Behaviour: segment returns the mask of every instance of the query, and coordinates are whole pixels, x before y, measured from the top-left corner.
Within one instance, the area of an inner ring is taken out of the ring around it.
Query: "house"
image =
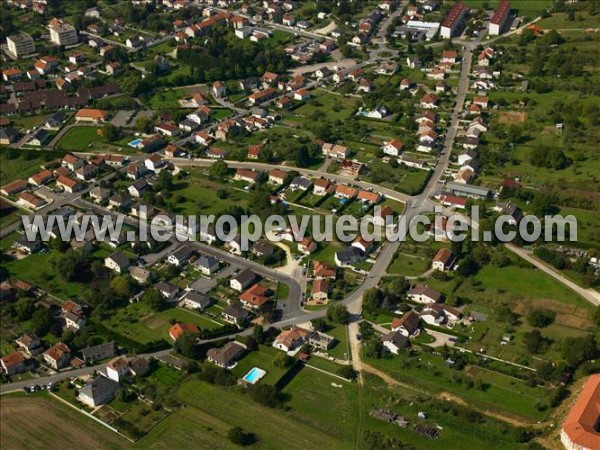
[[[258,257],[269,257],[273,255],[275,251],[275,247],[269,243],[264,241],[258,241],[251,247],[251,252]]]
[[[420,104],[422,108],[430,109],[434,109],[438,107],[437,103],[438,101],[437,97],[435,95],[431,94],[427,94],[422,97]]]
[[[106,267],[120,274],[125,272],[128,268],[130,264],[129,259],[126,255],[118,251],[117,251],[105,258],[105,267]]]
[[[21,350],[25,352],[28,356],[34,356],[42,352],[44,348],[40,339],[35,334],[31,333],[26,333],[21,336],[15,341]]]
[[[2,187],[0,191],[3,195],[8,196],[16,195],[18,193],[24,190],[28,187],[27,181],[20,179],[21,180],[16,180]]]
[[[19,374],[24,373],[26,370],[25,358],[17,351],[14,351],[0,358],[0,362],[3,372],[9,377]]]
[[[108,403],[114,399],[116,392],[120,389],[120,385],[116,382],[108,378],[101,376],[88,380],[87,382],[78,392],[77,400],[92,408]]]
[[[304,329],[297,326],[293,326],[293,327],[287,330],[282,331],[275,339],[273,343],[273,347],[288,352],[292,351],[300,347],[307,342],[309,337],[311,333],[309,330]]]
[[[181,299],[179,306],[197,310],[202,310],[210,306],[212,300],[207,295],[193,291],[187,291]]]
[[[223,368],[230,369],[234,367],[237,362],[245,352],[246,348],[240,343],[234,341],[230,341],[220,348],[212,348],[207,351],[207,359],[218,366]]]
[[[167,262],[172,265],[179,266],[183,265],[188,262],[188,261],[194,254],[194,250],[188,245],[182,245],[181,247],[167,257]]]
[[[65,192],[69,193],[73,193],[83,189],[83,184],[66,176],[60,176],[56,179],[56,183],[58,187],[62,188]]]
[[[294,92],[294,99],[300,101],[304,101],[310,99],[310,93],[307,89],[303,88],[299,89]]]
[[[86,181],[91,179],[98,173],[99,169],[95,164],[86,164],[79,168],[75,170],[75,174],[77,178],[83,181]]]
[[[61,342],[55,344],[43,353],[43,358],[46,363],[52,368],[56,370],[61,369],[65,367],[70,363],[71,359],[71,349],[65,344]]]
[[[387,142],[386,142],[382,148],[382,149],[385,155],[386,154],[393,156],[398,156],[402,151],[404,147],[404,143],[400,141],[396,140],[392,140]]]
[[[288,173],[284,171],[277,169],[273,169],[268,172],[268,181],[277,185],[281,185],[284,184],[288,176]]]
[[[221,313],[221,317],[226,321],[234,324],[239,327],[243,327],[247,321],[249,317],[249,313],[244,309],[234,305],[228,305]]]
[[[175,341],[185,334],[198,335],[200,332],[197,326],[193,324],[187,323],[176,323],[170,327],[168,333],[171,339]]]
[[[128,188],[128,190],[129,194],[133,197],[139,198],[143,196],[146,191],[150,188],[150,185],[143,179],[138,179],[133,182]]]
[[[127,361],[125,357],[119,356],[111,360],[106,364],[105,369],[106,377],[118,383],[122,381],[129,371]]]
[[[451,63],[453,64],[457,62],[458,54],[456,50],[443,50],[442,53],[442,63]]]
[[[432,265],[432,269],[437,270],[443,271],[451,269],[454,262],[455,258],[451,251],[446,248],[441,248],[436,254],[433,260]]]
[[[515,226],[520,222],[523,217],[523,213],[521,209],[517,206],[509,201],[510,202],[500,202],[492,209],[504,215],[508,216],[507,224]]]
[[[298,243],[297,241],[297,246],[298,250],[306,255],[309,255],[313,253],[317,249],[318,245],[311,237],[303,237]]]
[[[131,359],[128,364],[130,373],[135,377],[141,377],[145,375],[149,372],[150,368],[150,362],[147,357],[140,356],[136,356]]]
[[[411,287],[407,293],[407,298],[418,303],[424,304],[435,303],[439,302],[443,299],[443,295],[437,291],[425,285],[418,284]]]
[[[49,137],[48,133],[47,132],[44,128],[38,128],[32,135],[27,142],[28,145],[34,146],[38,146],[38,147],[43,145],[48,141]]]
[[[208,133],[205,131],[199,131],[195,136],[195,142],[201,145],[207,146],[213,143],[214,141],[213,137]]]
[[[80,109],[75,115],[76,122],[89,122],[98,124],[103,123],[108,119],[109,114],[107,111],[96,109]]]
[[[402,332],[398,331],[392,331],[382,336],[382,340],[383,346],[389,350],[392,354],[398,355],[401,349],[408,347],[408,339]]]
[[[129,269],[129,273],[132,279],[136,281],[139,285],[145,285],[151,282],[153,278],[153,273],[149,270],[142,267],[136,266],[131,266]]]
[[[21,206],[30,209],[36,210],[46,205],[46,201],[40,197],[31,192],[21,192],[18,197],[20,199],[16,202]]]
[[[116,194],[109,199],[109,207],[120,209],[129,207],[131,203],[131,198],[128,192]]]
[[[349,199],[355,197],[359,191],[355,188],[350,186],[340,184],[336,186],[335,195],[336,197],[341,198]]]
[[[13,242],[12,247],[24,253],[28,254],[32,254],[37,252],[42,249],[43,245],[41,241],[36,238],[31,241],[26,238],[28,237],[24,235],[20,236]]]
[[[215,81],[212,86],[212,90],[213,96],[217,98],[221,98],[226,96],[226,89],[225,85],[221,82],[219,81]]]
[[[0,145],[8,145],[16,141],[17,137],[17,133],[13,128],[9,127],[3,127],[1,128],[0,129]]]
[[[352,242],[351,246],[360,250],[367,254],[371,252],[373,249],[373,245],[374,245],[372,240],[368,240],[365,238],[361,236],[357,236],[357,238]]]
[[[172,137],[177,136],[181,131],[179,127],[174,125],[170,123],[162,123],[160,124],[155,126],[154,130],[158,133],[159,133],[165,136]]]
[[[213,147],[211,147],[206,151],[206,155],[208,158],[215,159],[223,159],[228,155],[228,151],[225,149]]]
[[[91,199],[99,204],[110,197],[111,190],[107,188],[104,188],[100,186],[91,189],[89,193]]]
[[[71,171],[75,171],[75,170],[80,168],[81,167],[85,164],[84,160],[70,153],[67,153],[63,158],[61,162],[62,166],[67,168]]]
[[[108,358],[114,356],[116,351],[116,347],[114,342],[109,342],[87,347],[82,349],[81,352],[84,362],[88,363]]]
[[[419,317],[417,313],[413,311],[408,311],[400,318],[393,318],[391,326],[392,331],[398,331],[406,337],[412,336],[418,333],[420,322]]]
[[[263,177],[264,173],[253,169],[246,169],[240,168],[239,170],[238,168],[234,177],[234,180],[239,180],[244,181],[250,183],[254,183],[258,181]]]
[[[263,307],[269,300],[268,293],[269,293],[268,289],[258,284],[254,284],[253,286],[248,289],[239,296],[239,299],[243,306],[248,308],[255,309],[259,309]]]
[[[313,282],[312,293],[312,299],[317,301],[326,302],[329,298],[329,282],[325,279],[318,279]]]
[[[364,251],[356,247],[351,246],[335,253],[334,258],[336,265],[340,267],[352,267],[366,258],[366,255]]]
[[[461,167],[465,164],[474,159],[478,156],[477,152],[472,149],[468,149],[459,154],[457,159],[458,163]]]
[[[410,79],[406,78],[403,78],[400,84],[400,90],[409,90],[413,84]]]
[[[209,255],[202,255],[194,262],[194,266],[204,275],[210,276],[215,273],[219,270],[219,259],[213,256]]]
[[[379,194],[375,192],[369,191],[362,189],[364,190],[360,190],[357,196],[358,201],[365,204],[375,204],[379,202],[381,198],[380,194]]]
[[[484,109],[487,109],[488,107],[489,100],[487,96],[475,96],[473,100],[473,104],[478,106]]]
[[[247,154],[247,158],[250,159],[255,159],[253,160],[259,159],[262,148],[262,145],[258,144],[256,145],[252,145],[248,147]]]
[[[338,159],[345,159],[350,155],[350,151],[348,147],[336,144],[326,143],[322,143],[322,153],[324,156],[337,158]]]
[[[173,301],[179,293],[179,288],[175,285],[165,281],[160,281],[153,285],[154,290],[155,289],[162,295],[165,300],[169,301]]]
[[[230,280],[230,287],[236,291],[241,292],[253,283],[254,283],[258,276],[249,268],[247,268],[242,271],[238,273],[235,277]]]
[[[331,187],[332,189],[332,184],[327,179],[323,178],[319,178],[313,181],[313,193],[320,196],[325,195],[330,192]]]
[[[312,187],[313,182],[309,179],[299,175],[299,176],[294,177],[289,186],[291,189],[295,190],[300,189],[298,190],[306,191]]]
[[[462,168],[454,175],[453,180],[456,183],[466,184],[468,183],[474,178],[475,174],[471,169],[462,169]]]
[[[335,279],[337,275],[336,269],[323,262],[317,261],[313,261],[313,276],[315,280],[324,279]]]

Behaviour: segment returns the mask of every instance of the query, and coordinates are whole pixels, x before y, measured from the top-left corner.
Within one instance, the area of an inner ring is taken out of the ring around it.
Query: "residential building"
[[[384,153],[393,156],[398,156],[402,151],[404,147],[404,143],[400,141],[396,140],[392,140],[387,142],[386,142],[382,148]]]
[[[210,297],[204,294],[193,291],[187,291],[181,299],[180,306],[192,309],[198,310],[202,310],[210,306],[211,302]]]
[[[119,356],[119,357],[114,358],[106,364],[105,369],[106,377],[118,383],[122,381],[128,373],[128,366],[126,357]]]
[[[43,353],[43,357],[45,362],[52,368],[56,370],[61,369],[65,367],[70,363],[71,359],[71,349],[65,344],[61,342],[55,344]]]
[[[420,322],[418,314],[412,310],[407,312],[400,318],[393,318],[391,326],[392,331],[398,331],[406,337],[414,336],[418,333],[419,329]]]
[[[441,24],[440,32],[440,36],[445,39],[449,39],[453,37],[462,26],[464,18],[468,11],[468,9],[461,1],[455,3]]]
[[[168,333],[171,339],[175,341],[185,334],[198,335],[200,332],[197,326],[193,324],[180,323],[176,323],[170,327]]]
[[[408,346],[408,338],[402,332],[398,331],[392,331],[386,334],[382,338],[382,342],[384,347],[388,349],[392,353],[398,355],[400,350]]]
[[[96,109],[89,109],[85,108],[79,110],[75,115],[75,120],[78,122],[104,123],[107,119],[109,115],[107,111]]]
[[[501,34],[505,30],[508,17],[511,9],[511,5],[509,0],[501,0],[498,5],[489,23],[488,30],[488,34],[491,36],[497,36]]]
[[[101,376],[95,378],[88,381],[78,392],[77,400],[92,408],[108,403],[115,397],[116,392],[120,389],[120,385],[116,382],[108,378]]]
[[[436,303],[442,301],[443,295],[437,291],[431,288],[426,285],[421,285],[419,284],[412,287],[408,290],[407,294],[407,298],[413,301],[423,304]]]
[[[61,20],[55,18],[50,21],[48,26],[50,33],[50,39],[54,44],[64,46],[71,46],[77,44],[78,42],[77,30],[72,26],[66,23]]]
[[[325,279],[321,278],[321,279],[314,280],[312,290],[312,296],[311,294],[312,299],[317,301],[324,302],[328,301],[329,297],[329,282]]]
[[[129,259],[124,253],[117,251],[105,258],[105,267],[106,267],[120,274],[125,272],[129,267],[130,264]]]
[[[219,270],[219,259],[213,256],[209,255],[205,255],[203,254],[194,262],[194,266],[204,275],[210,276],[215,273]]]
[[[246,349],[242,344],[234,341],[226,343],[222,348],[212,348],[207,351],[207,359],[218,366],[224,368],[229,369],[233,368],[244,353],[245,353]]]
[[[6,38],[8,50],[11,54],[17,58],[19,58],[35,53],[35,49],[34,42],[33,38],[28,34],[22,32],[15,35],[9,36]]]
[[[81,352],[84,362],[88,363],[108,358],[114,356],[116,349],[114,342],[109,342],[87,347],[82,349]]]
[[[282,331],[275,339],[273,343],[273,347],[288,352],[292,351],[300,347],[307,342],[309,337],[311,333],[309,330],[304,329],[297,326],[293,326],[293,327],[287,330]]]
[[[244,309],[234,305],[229,305],[223,310],[221,314],[222,318],[226,321],[234,324],[239,327],[243,327],[246,323],[249,317],[249,313]]]
[[[257,279],[257,275],[249,268],[246,268],[235,276],[235,277],[230,280],[230,287],[236,291],[241,292],[253,283]]]
[[[26,365],[25,364],[25,359],[18,351],[14,351],[0,358],[0,364],[4,373],[9,377],[25,372]]]
[[[188,245],[182,245],[181,247],[167,257],[167,262],[172,265],[179,266],[186,264],[189,260],[194,254],[194,250]]]
[[[240,301],[244,307],[252,309],[261,309],[269,300],[269,290],[266,288],[258,284],[254,284],[254,285],[242,293],[239,297]]]
[[[21,336],[15,341],[21,350],[30,356],[34,356],[42,352],[44,348],[42,344],[40,339],[34,334],[30,333],[26,333]]]
[[[433,259],[432,265],[432,269],[436,270],[445,271],[451,269],[454,263],[455,258],[451,251],[447,248],[443,248],[438,251]]]

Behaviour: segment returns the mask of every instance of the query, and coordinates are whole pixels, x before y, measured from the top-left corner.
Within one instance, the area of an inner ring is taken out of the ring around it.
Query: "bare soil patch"
[[[499,123],[504,124],[509,124],[515,122],[524,122],[527,118],[527,112],[507,111],[509,112],[500,112]]]

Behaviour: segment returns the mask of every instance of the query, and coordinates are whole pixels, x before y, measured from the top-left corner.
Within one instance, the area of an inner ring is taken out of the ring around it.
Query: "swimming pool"
[[[253,368],[249,370],[243,378],[243,380],[250,384],[255,384],[262,378],[266,375],[266,371],[257,367],[253,367]]]
[[[143,140],[139,138],[128,143],[128,145],[134,148],[136,148]]]

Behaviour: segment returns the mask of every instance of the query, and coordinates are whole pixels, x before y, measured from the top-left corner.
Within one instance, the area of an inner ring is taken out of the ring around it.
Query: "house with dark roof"
[[[172,265],[179,266],[186,264],[189,260],[194,254],[194,250],[188,245],[182,245],[181,247],[167,257],[167,262]]]
[[[247,268],[242,271],[238,273],[235,277],[230,280],[230,287],[236,291],[240,292],[252,284],[258,277],[250,268]]]
[[[240,343],[232,341],[227,343],[222,348],[212,348],[207,351],[207,359],[218,366],[224,368],[229,369],[233,368],[245,352],[246,348]]]
[[[181,299],[179,306],[185,307],[191,309],[202,310],[210,306],[211,302],[210,297],[204,294],[191,290],[186,292],[184,296]]]
[[[384,346],[386,348],[392,353],[398,355],[400,350],[408,346],[408,338],[399,331],[392,331],[386,334],[381,338]]]
[[[394,318],[392,322],[391,327],[392,331],[397,331],[401,332],[404,336],[409,337],[417,334],[419,330],[420,320],[418,314],[414,311],[408,311],[400,318]]]
[[[108,378],[101,376],[99,376],[94,379],[89,380],[78,392],[77,400],[92,408],[108,403],[115,397],[116,392],[120,389],[120,385],[116,382]]]
[[[116,351],[116,347],[114,342],[109,342],[87,347],[82,349],[81,352],[83,360],[87,363],[104,359],[109,358],[114,356]]]
[[[128,268],[130,264],[129,258],[123,253],[119,251],[117,251],[105,258],[105,267],[106,267],[120,274],[125,272]]]
[[[364,251],[356,247],[352,246],[343,249],[335,253],[334,258],[336,265],[340,267],[352,267],[365,259],[367,255]]]
[[[413,286],[407,293],[407,298],[413,301],[424,304],[440,302],[443,298],[443,295],[437,291],[425,285],[418,284]]]
[[[250,317],[250,313],[244,309],[238,306],[234,305],[228,305],[221,313],[221,317],[226,321],[234,324],[241,328],[243,328]]]
[[[219,259],[215,257],[210,255],[206,255],[202,254],[195,262],[194,260],[194,266],[204,275],[210,276],[215,273],[219,270]]]

